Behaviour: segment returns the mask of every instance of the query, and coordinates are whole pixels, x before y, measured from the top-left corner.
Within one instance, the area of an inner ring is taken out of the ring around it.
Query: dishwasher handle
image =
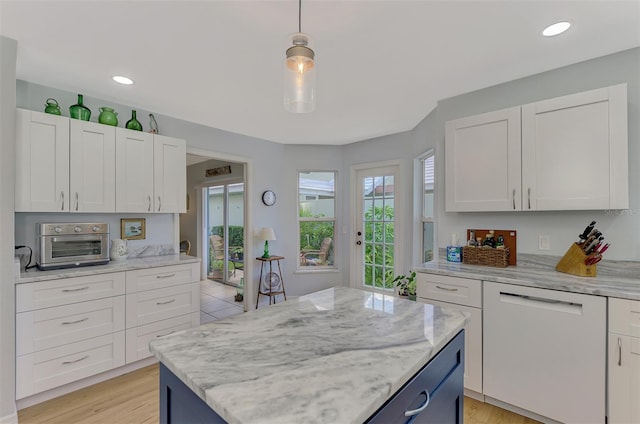
[[[582,313],[582,304],[566,301],[526,295],[500,291],[500,301],[507,303],[516,304],[542,309],[555,310],[555,311],[581,315]]]

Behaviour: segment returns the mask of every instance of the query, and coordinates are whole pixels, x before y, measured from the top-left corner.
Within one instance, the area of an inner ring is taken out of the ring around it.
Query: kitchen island
[[[462,373],[463,367],[462,330],[469,316],[462,312],[355,289],[335,287],[279,304],[156,339],[151,342],[150,349],[161,360],[161,422],[172,422],[186,409],[187,414],[206,404],[219,422],[243,423],[363,423],[373,416],[372,421],[382,422],[382,411],[401,408],[401,415],[407,409],[417,408],[426,403],[426,388],[432,399],[428,409],[437,408],[440,398],[444,403],[447,393],[455,395],[454,403],[459,415],[462,405]],[[172,384],[176,381],[186,386],[187,394]],[[193,407],[188,399],[189,395],[196,398]],[[427,378],[428,371],[439,381]],[[447,386],[445,379],[456,376]]]

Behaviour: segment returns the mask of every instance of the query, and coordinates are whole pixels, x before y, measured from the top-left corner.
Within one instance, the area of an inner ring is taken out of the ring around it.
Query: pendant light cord
[[[301,0],[299,0],[299,31],[297,32],[301,33]]]

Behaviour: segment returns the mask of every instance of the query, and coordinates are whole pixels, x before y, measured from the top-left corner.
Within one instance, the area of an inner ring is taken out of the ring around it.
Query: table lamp
[[[273,228],[269,227],[263,227],[260,231],[260,238],[265,240],[264,251],[262,258],[270,258],[268,243],[269,240],[276,240],[275,234]]]

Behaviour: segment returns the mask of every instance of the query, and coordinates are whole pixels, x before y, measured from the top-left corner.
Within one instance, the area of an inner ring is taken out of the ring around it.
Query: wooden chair
[[[225,260],[224,251],[224,241],[222,237],[218,235],[211,235],[209,239],[210,242],[210,246],[213,251],[213,260]]]
[[[321,246],[319,250],[309,250],[301,252],[301,265],[305,266],[314,265],[328,265],[328,260],[330,248],[332,243],[332,237],[328,237],[322,240]]]

